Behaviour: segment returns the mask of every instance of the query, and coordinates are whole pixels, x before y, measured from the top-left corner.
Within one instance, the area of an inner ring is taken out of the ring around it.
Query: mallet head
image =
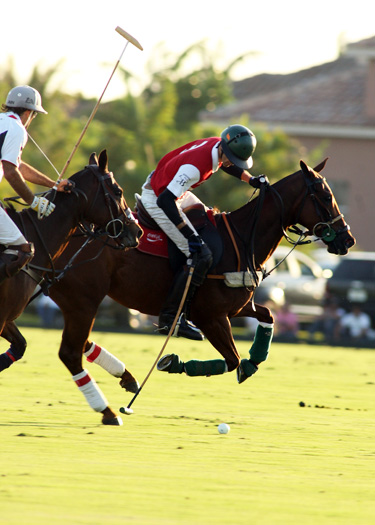
[[[119,409],[121,413],[128,415],[129,415],[133,414],[134,410],[128,407],[122,407]]]
[[[136,47],[142,51],[143,51],[143,47],[141,45],[134,37],[120,27],[118,25],[115,30],[122,36]]]

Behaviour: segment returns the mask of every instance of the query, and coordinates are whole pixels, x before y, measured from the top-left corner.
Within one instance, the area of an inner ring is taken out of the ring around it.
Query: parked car
[[[353,303],[360,304],[363,311],[369,314],[372,320],[373,326],[375,326],[375,252],[351,252],[340,260],[340,262],[333,270],[333,274],[326,284],[326,296],[335,298],[341,307],[348,311],[350,310]]]
[[[318,263],[309,256],[297,249],[290,252],[290,248],[283,246],[279,246],[266,264],[266,272],[275,268],[268,277],[265,278],[256,291],[254,297],[256,302],[262,304],[266,304],[270,301],[277,306],[281,306],[287,302],[290,306],[291,310],[297,314],[299,322],[302,324],[311,322],[317,316],[322,313],[322,306],[324,299],[327,279],[324,275],[324,271]],[[287,259],[283,260],[288,253]]]

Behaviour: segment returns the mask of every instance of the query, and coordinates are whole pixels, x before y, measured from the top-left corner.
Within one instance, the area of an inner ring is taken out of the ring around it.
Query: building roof
[[[234,118],[247,115],[251,121],[270,123],[281,126],[320,126],[360,128],[375,128],[375,116],[369,116],[365,104],[368,68],[368,64],[372,57],[370,51],[375,53],[375,36],[368,39],[349,45],[345,51],[337,60],[293,73],[284,75],[266,74],[258,75],[233,83],[233,92],[235,100],[232,104],[216,109],[213,113],[204,112],[202,120],[213,120],[223,122],[233,122]]]

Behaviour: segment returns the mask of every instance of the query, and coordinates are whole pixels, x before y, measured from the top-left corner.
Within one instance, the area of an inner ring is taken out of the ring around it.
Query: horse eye
[[[120,197],[121,195],[122,197],[122,193],[123,193],[121,188],[117,187],[114,189],[114,193],[115,195]]]

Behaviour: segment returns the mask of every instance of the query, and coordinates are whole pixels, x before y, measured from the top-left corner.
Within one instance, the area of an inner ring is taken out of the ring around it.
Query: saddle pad
[[[137,248],[141,252],[156,256],[158,256],[166,258],[170,257],[168,245],[168,237],[161,229],[157,230],[150,229],[142,223],[140,223],[144,233],[140,240],[139,244]],[[207,215],[210,221],[213,225],[215,224],[214,213],[212,210],[208,210]],[[133,212],[134,216],[137,220],[138,216],[137,212]],[[177,252],[180,253],[178,249],[176,248]],[[215,229],[216,231],[216,224]]]
[[[168,249],[168,239],[166,234],[161,230],[152,230],[142,225],[144,233],[140,240],[139,244],[137,248],[141,252],[160,257],[169,258]]]

